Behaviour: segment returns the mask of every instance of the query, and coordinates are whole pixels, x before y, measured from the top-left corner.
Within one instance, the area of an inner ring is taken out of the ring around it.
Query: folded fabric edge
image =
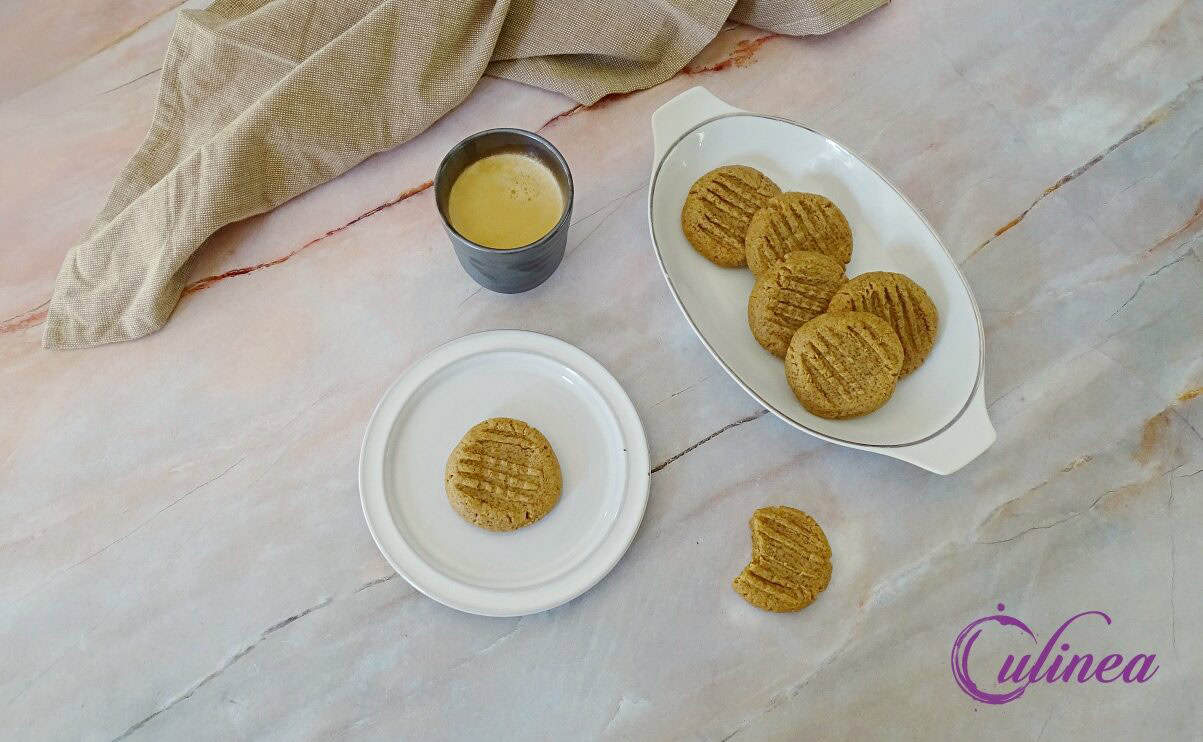
[[[63,306],[65,302],[70,303],[58,289],[59,281],[56,277],[55,290],[48,304],[41,344],[42,349],[53,350],[80,350],[107,344],[138,339],[158,331],[166,325],[182,295],[185,283],[181,278],[174,277],[160,290],[151,311],[138,318],[137,322],[131,323],[132,314],[127,311],[107,322],[92,324],[82,322]],[[73,266],[76,247],[72,246],[60,270],[60,275]],[[135,304],[126,304],[127,309]]]
[[[763,19],[757,18],[755,12],[742,12],[743,3],[737,4],[731,15],[732,21],[788,36],[796,37],[822,35],[835,31],[861,18],[891,2],[891,0],[835,0],[831,4],[807,14],[795,13],[791,19],[787,21],[768,23]]]

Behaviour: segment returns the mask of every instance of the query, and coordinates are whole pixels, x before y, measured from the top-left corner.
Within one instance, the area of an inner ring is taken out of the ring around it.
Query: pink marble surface
[[[946,738],[971,736],[1189,738],[1202,728],[1203,632],[1198,566],[1203,560],[1203,395],[1203,262],[1203,5],[1197,2],[923,2],[894,3],[842,31],[817,39],[766,38],[755,29],[730,28],[685,73],[654,89],[579,110],[560,97],[494,79],[426,134],[263,216],[226,228],[205,247],[188,292],[165,330],[138,342],[63,354],[40,350],[40,310],[64,252],[86,227],[148,123],[173,3],[113,2],[81,15],[23,2],[5,8],[1,49],[9,74],[0,87],[0,411],[0,697],[3,738],[619,738]],[[695,83],[744,108],[798,119],[836,136],[894,179],[935,225],[969,277],[986,321],[986,394],[1000,439],[985,455],[951,478],[820,442],[767,417],[713,362],[674,306],[651,250],[645,223],[650,111]],[[362,523],[355,477],[359,439],[375,401],[399,371],[435,345],[470,331],[515,326],[563,337],[601,360],[626,387],[643,417],[655,466],[648,515],[629,553],[605,582],[565,607],[519,620],[460,615],[421,596],[388,569]],[[424,185],[446,147],[468,132],[504,124],[541,130],[571,162],[579,191],[567,258],[549,283],[520,297],[482,293],[455,264]],[[1085,628],[1074,643],[1158,653],[1161,670],[1149,684],[1036,687],[1007,707],[976,706],[951,680],[947,652],[958,630],[1000,602],[1045,633],[1079,610],[1106,609],[1115,620],[1106,632]],[[832,586],[798,616],[767,616],[745,605],[727,586],[747,558],[746,518],[757,505],[798,505],[822,522],[836,552]]]

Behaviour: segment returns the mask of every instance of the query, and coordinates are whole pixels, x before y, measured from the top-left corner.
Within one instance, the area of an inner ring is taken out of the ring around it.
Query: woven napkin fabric
[[[148,135],[117,180],[100,214],[81,242],[70,249],[57,276],[42,343],[47,348],[79,348],[140,337],[159,329],[169,319],[189,275],[192,255],[220,227],[266,211],[342,173],[368,157],[408,141],[465,99],[485,73],[556,91],[587,105],[610,93],[647,88],[671,77],[713,39],[728,17],[784,34],[824,33],[875,8],[885,0],[739,0],[620,0],[603,4],[562,0],[471,0],[423,3],[394,0],[217,0],[207,10],[181,10],[165,59],[155,112]]]

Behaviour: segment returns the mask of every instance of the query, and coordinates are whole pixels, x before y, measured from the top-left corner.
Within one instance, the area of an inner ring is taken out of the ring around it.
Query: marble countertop
[[[224,229],[203,249],[189,290],[165,329],[141,341],[71,353],[40,350],[41,322],[55,272],[144,134],[178,0],[109,0],[87,10],[21,0],[3,10],[0,97],[0,541],[0,736],[10,739],[607,738],[1189,738],[1203,728],[1203,579],[1203,342],[1203,3],[1176,0],[897,2],[826,38],[792,39],[732,26],[683,73],[658,88],[580,108],[555,95],[492,79],[426,134],[265,215]],[[999,440],[986,454],[949,478],[814,439],[765,414],[710,358],[674,304],[650,247],[645,218],[651,110],[696,83],[740,107],[804,121],[844,141],[896,182],[934,223],[968,277],[986,322],[985,391]],[[649,509],[630,551],[605,581],[568,605],[521,619],[461,615],[418,594],[381,558],[362,520],[356,481],[358,445],[373,405],[399,371],[433,347],[470,331],[515,326],[565,338],[603,362],[627,389],[645,422],[653,463]],[[470,282],[447,247],[426,185],[442,152],[467,133],[496,125],[537,129],[566,154],[578,183],[568,255],[550,282],[521,296],[491,295]],[[1009,705],[978,704],[954,683],[948,654],[960,630],[1002,603],[1044,639],[1070,615],[1099,609],[1113,620],[1074,627],[1074,651],[1157,654],[1158,671],[1147,683],[1038,683]],[[830,588],[802,614],[771,615],[747,606],[728,586],[748,558],[747,518],[755,507],[782,502],[806,509],[824,525],[835,552]]]

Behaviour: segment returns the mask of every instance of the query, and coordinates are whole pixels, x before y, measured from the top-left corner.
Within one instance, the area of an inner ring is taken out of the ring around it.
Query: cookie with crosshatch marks
[[[800,403],[811,413],[823,418],[838,419],[864,415],[880,407],[892,396],[903,362],[902,344],[889,323],[874,314],[863,312],[824,313],[804,325],[793,336],[785,357],[785,370],[788,383]]]
[[[761,346],[778,357],[783,357],[796,330],[810,320],[826,311],[832,296],[845,283],[844,266],[828,256],[816,252],[796,251],[775,262],[771,269],[757,279],[748,301],[748,322],[752,333]]]
[[[482,528],[495,531],[509,531],[533,524],[549,512],[559,500],[562,486],[560,466],[551,445],[538,430],[522,421],[510,418],[491,418],[475,425],[465,434],[448,459],[445,472],[445,489],[452,508],[467,521]]]
[[[904,358],[901,375],[905,376],[920,366],[934,345],[938,330],[938,311],[926,291],[906,275],[899,273],[877,271],[862,274],[848,281],[832,298],[828,311],[861,311],[873,313],[890,323],[902,343]]]
[[[715,264],[725,267],[741,267],[746,261],[745,237],[752,217],[771,198],[781,192],[779,187],[757,169],[740,165],[728,165],[711,170],[696,181],[691,187],[684,202],[681,218],[682,228],[687,239],[696,251]]]
[[[822,529],[813,518],[804,512],[788,506],[776,506],[757,509],[749,522],[752,533],[752,559],[733,583],[734,589],[748,602],[767,611],[780,612],[798,611],[810,604],[829,584],[832,571],[830,546]]]
[[[747,265],[758,277],[771,268],[774,262],[792,251],[811,251],[823,253],[845,265],[851,258],[853,242],[851,228],[842,211],[828,198],[815,193],[785,192],[771,199],[752,217],[747,230],[745,242]]]

